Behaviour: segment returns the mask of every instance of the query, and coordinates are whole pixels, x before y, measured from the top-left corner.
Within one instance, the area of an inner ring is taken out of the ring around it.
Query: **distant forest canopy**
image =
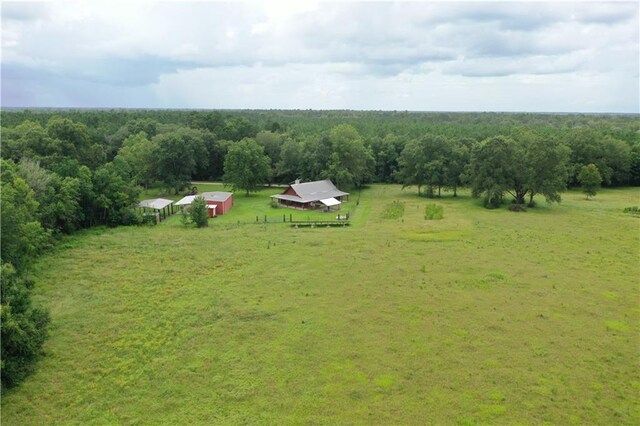
[[[500,207],[506,195],[511,195],[516,206],[535,205],[534,196],[543,196],[549,202],[560,202],[560,193],[569,185],[577,185],[579,172],[588,166],[605,186],[640,185],[640,121],[636,115],[542,114],[520,113],[463,113],[245,110],[239,111],[177,110],[37,110],[1,110],[1,189],[2,333],[2,388],[16,385],[32,370],[47,334],[48,313],[31,304],[28,270],[35,258],[54,243],[57,237],[94,225],[116,226],[141,223],[141,218],[135,207],[143,187],[162,185],[178,194],[194,180],[222,180],[236,189],[252,192],[263,183],[287,183],[299,178],[305,181],[330,178],[340,187],[361,187],[370,182],[398,183],[428,197],[439,196],[444,189],[456,194],[457,187],[465,185],[490,208]]]

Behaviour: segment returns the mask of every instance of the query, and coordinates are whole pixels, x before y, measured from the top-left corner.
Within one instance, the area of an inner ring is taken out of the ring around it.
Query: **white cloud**
[[[253,3],[186,2],[36,3],[2,5],[2,103],[9,106],[22,102],[40,105],[43,99],[64,99],[68,106],[102,106],[106,101],[104,87],[114,87],[108,102],[134,103],[125,93],[135,94],[150,107],[423,109],[474,110],[602,110],[638,112],[638,4],[624,3],[412,2],[337,3],[294,1]],[[58,97],[32,89],[59,93],[71,86],[60,81],[78,81],[85,90],[79,98],[74,90]],[[4,89],[19,79],[24,91]]]

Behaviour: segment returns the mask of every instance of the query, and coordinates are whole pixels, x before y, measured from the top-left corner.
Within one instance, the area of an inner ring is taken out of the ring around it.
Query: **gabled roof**
[[[138,207],[143,208],[150,208],[158,210],[160,210],[173,203],[173,201],[171,200],[161,198],[158,198],[154,199],[142,200],[138,205]]]
[[[218,201],[223,202],[230,198],[233,194],[229,192],[205,192],[200,195],[207,201]]]
[[[349,195],[349,193],[338,190],[331,181],[327,179],[327,180],[293,184],[289,186],[298,196],[282,194],[271,196],[275,198],[305,203]]]

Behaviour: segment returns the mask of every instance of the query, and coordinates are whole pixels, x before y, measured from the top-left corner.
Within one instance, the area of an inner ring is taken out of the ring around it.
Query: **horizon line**
[[[476,113],[527,114],[572,115],[586,114],[587,115],[640,115],[640,112],[596,111],[537,111],[515,110],[436,110],[368,109],[336,108],[216,108],[208,107],[204,108],[200,107],[124,107],[102,106],[95,107],[65,106],[0,106],[0,111],[7,110],[130,110],[134,111],[149,110],[199,111],[231,111],[235,112],[246,111],[292,111],[303,112],[307,111],[328,112],[377,112],[400,113],[446,113],[463,114]]]

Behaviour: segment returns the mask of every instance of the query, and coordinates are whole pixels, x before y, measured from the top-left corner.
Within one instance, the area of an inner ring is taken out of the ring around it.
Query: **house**
[[[295,183],[291,184],[283,193],[271,196],[281,206],[298,209],[312,209],[317,208],[338,209],[343,201],[348,201],[349,193],[341,191],[329,180],[300,183],[297,179]]]
[[[230,210],[233,205],[233,194],[229,192],[205,192],[200,194],[204,199],[209,209],[209,217],[226,214]]]

